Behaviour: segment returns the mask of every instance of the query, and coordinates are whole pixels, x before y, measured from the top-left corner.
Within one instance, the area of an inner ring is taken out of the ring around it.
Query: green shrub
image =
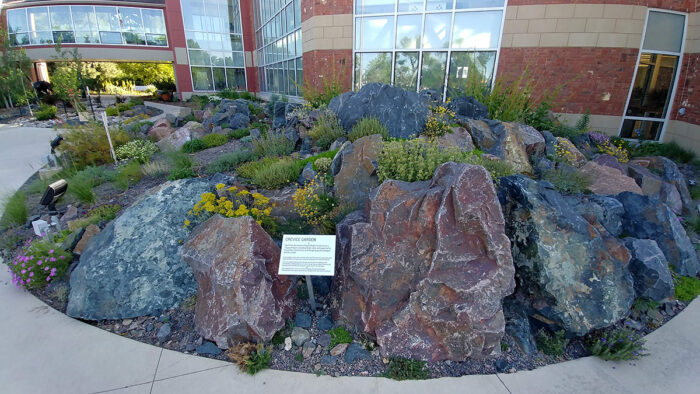
[[[115,175],[114,171],[109,171],[103,166],[86,166],[83,170],[76,172],[72,176],[68,176],[64,175],[56,179],[67,178],[80,177],[89,180],[92,186],[95,187],[100,185],[106,182],[112,181]],[[66,173],[67,174],[71,173],[68,170]]]
[[[313,108],[327,107],[332,99],[343,92],[343,77],[342,72],[336,70],[335,65],[333,65],[330,70],[327,70],[327,75],[320,80],[321,87],[310,81],[306,81],[303,85],[293,82],[297,87],[301,94],[308,103]]]
[[[588,132],[590,124],[590,113],[588,110],[577,122],[573,127],[567,125],[558,121],[550,124],[549,128],[553,135],[557,137],[561,137],[569,139],[576,137]]]
[[[0,222],[3,228],[9,227],[17,225],[22,225],[26,223],[28,215],[28,209],[26,203],[26,193],[23,191],[16,191],[16,192],[4,198],[4,204],[2,218]]]
[[[105,109],[107,116],[118,116],[119,114],[119,110],[116,108],[118,107],[110,106]]]
[[[252,149],[253,153],[256,157],[279,156],[287,155],[294,151],[295,143],[287,138],[284,134],[278,133],[269,133],[265,136],[253,140],[253,145]]]
[[[545,354],[553,356],[562,356],[568,341],[565,337],[565,330],[560,330],[552,335],[543,329],[538,332],[536,339],[538,349]]]
[[[426,369],[426,362],[424,361],[401,358],[390,358],[387,370],[382,376],[399,381],[406,380],[422,380],[429,379],[431,376],[430,371]]]
[[[259,106],[252,103],[248,103],[248,107],[250,112],[255,116],[256,116],[260,115],[263,111],[263,108]]]
[[[198,175],[190,168],[175,168],[171,170],[170,174],[167,179],[167,180],[171,181],[176,180],[196,177]]]
[[[332,159],[330,158],[325,157],[317,159],[313,163],[313,169],[321,173],[327,173],[330,169],[332,163]]]
[[[66,271],[71,261],[71,254],[66,251],[61,249],[59,245],[53,243],[45,240],[32,240],[15,258],[12,263],[8,263],[12,276],[12,281],[15,286],[35,289],[43,287],[56,278],[62,278]]]
[[[268,132],[269,128],[269,127],[267,124],[259,122],[255,122],[251,124],[249,128],[250,130],[255,129],[261,130],[260,131],[263,136],[264,135]]]
[[[192,139],[191,141],[187,141],[183,146],[182,148],[182,152],[187,153],[193,153],[201,151],[207,149],[207,146],[205,142],[199,139]]]
[[[281,158],[267,157],[255,162],[251,162],[240,165],[237,169],[238,174],[246,178],[249,178],[252,184],[265,189],[277,189],[295,181],[298,177],[300,172],[296,162],[291,158]]]
[[[133,109],[133,106],[140,105],[144,105],[144,101],[143,99],[134,97],[129,100],[129,102]]]
[[[268,368],[271,360],[271,352],[265,348],[260,344],[257,349],[252,351],[249,357],[246,361],[246,372],[250,375],[254,375],[263,370]]]
[[[98,224],[104,221],[111,221],[116,217],[116,213],[122,208],[118,205],[109,205],[109,204],[93,208],[88,212],[87,216],[76,220],[70,223],[70,229],[74,231],[77,229],[86,227],[92,224]]]
[[[250,130],[247,128],[241,128],[243,129],[239,129],[229,132],[229,138],[236,139],[240,139],[242,138],[250,135]]]
[[[141,165],[136,161],[132,161],[124,165],[119,167],[116,174],[115,178],[115,182],[117,186],[124,190],[128,189],[130,185],[138,183],[143,177],[143,173],[141,169]]]
[[[310,131],[309,134],[315,141],[317,145],[324,150],[328,149],[333,142],[339,138],[345,135],[345,133],[336,116],[331,112],[326,112],[319,118]]]
[[[93,185],[91,180],[87,178],[80,176],[74,176],[69,183],[68,192],[78,200],[82,203],[87,204],[92,204],[96,202],[97,198],[93,190]]]
[[[694,300],[700,293],[700,280],[694,277],[680,276],[674,276],[675,288],[675,298],[684,302],[688,303]]]
[[[637,157],[644,156],[663,156],[678,162],[687,163],[695,159],[695,153],[680,146],[674,141],[667,143],[643,142],[633,150],[633,156]]]
[[[227,99],[235,100],[239,98],[240,98],[240,93],[232,89],[225,89],[223,90],[218,92],[217,95],[218,96],[222,98]]]
[[[192,113],[191,113],[186,116],[182,119],[183,124],[187,124],[189,122],[193,122],[191,121],[197,122],[197,120],[196,116]]]
[[[642,297],[636,299],[632,307],[632,311],[638,314],[646,313],[649,311],[659,308],[661,304],[651,299]]]
[[[348,135],[348,139],[352,142],[355,142],[356,140],[365,136],[371,136],[369,135],[379,134],[385,139],[389,138],[388,130],[378,119],[373,117],[360,119],[353,127],[351,131]]]
[[[457,148],[451,149],[441,149],[437,144],[422,140],[409,140],[407,141],[393,141],[384,143],[383,149],[378,159],[378,168],[377,172],[380,182],[389,179],[401,180],[409,182],[422,181],[431,179],[438,166],[448,161],[460,162],[464,160],[464,153]]]
[[[700,198],[700,186],[698,185],[693,185],[695,186],[690,187],[689,191],[690,191],[691,198],[694,200],[699,200]]]
[[[569,169],[563,168],[556,168],[545,173],[543,178],[551,183],[558,190],[563,193],[577,194],[582,193],[588,193],[593,180],[591,177]]]
[[[348,344],[352,343],[352,337],[345,327],[339,326],[335,328],[328,331],[328,333],[331,337],[330,348],[332,348],[339,344],[347,343]]]
[[[116,155],[118,160],[134,160],[142,164],[149,162],[152,155],[158,152],[158,147],[153,142],[146,140],[133,140],[116,149]]]
[[[455,113],[442,105],[430,108],[430,113],[426,120],[423,130],[421,134],[428,138],[436,138],[444,135],[450,131],[450,126],[454,121]]]
[[[50,105],[42,103],[39,109],[35,114],[36,120],[42,121],[56,118],[57,112],[57,107],[53,105]]]
[[[167,162],[159,160],[160,161],[151,161],[142,165],[141,170],[144,176],[151,177],[155,178],[165,176],[170,172],[171,168]]]
[[[283,344],[286,337],[290,336],[292,331],[294,327],[294,322],[289,318],[286,322],[284,327],[275,333],[271,341],[272,344],[276,346]]]
[[[205,144],[207,148],[211,148],[220,146],[226,144],[229,140],[228,136],[216,133],[211,133],[202,137],[201,141]]]
[[[167,155],[171,163],[171,170],[170,174],[167,179],[172,181],[173,180],[183,179],[187,178],[196,177],[196,173],[192,169],[194,163],[188,155],[182,152],[173,151],[168,153]]]
[[[66,131],[61,134],[64,139],[58,149],[68,154],[70,160],[77,169],[81,169],[89,165],[96,165],[109,164],[113,163],[109,144],[104,126],[100,123],[94,122],[90,122],[85,124],[66,126]],[[129,136],[125,131],[121,130],[110,131],[111,139],[115,150],[129,141]]]
[[[599,335],[592,343],[589,349],[592,354],[604,360],[616,361],[623,360],[635,360],[647,355],[643,352],[646,350],[644,346],[645,342],[641,335],[627,328],[617,328]]]
[[[254,156],[250,150],[241,150],[240,151],[232,152],[224,154],[215,159],[212,163],[210,163],[207,169],[207,173],[212,174],[231,171],[241,164],[253,160]]]
[[[337,148],[336,150],[327,151],[311,157],[304,159],[298,161],[299,175],[304,167],[309,163],[314,163],[314,170],[319,172],[319,168],[315,167],[315,162],[320,159],[327,158],[333,159],[338,152]]]

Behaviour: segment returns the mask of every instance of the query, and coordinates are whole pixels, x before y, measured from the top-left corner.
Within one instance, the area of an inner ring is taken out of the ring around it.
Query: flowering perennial
[[[45,286],[55,278],[60,277],[64,274],[71,260],[70,254],[53,243],[41,240],[36,241],[28,240],[22,249],[9,265],[9,271],[12,276],[12,283],[19,288],[23,287],[28,288],[39,288]]]
[[[193,209],[188,212],[188,216],[193,220],[186,219],[184,223],[185,228],[189,227],[193,221],[197,222],[205,220],[215,214],[219,214],[225,217],[233,217],[250,216],[259,224],[268,231],[274,225],[274,221],[270,216],[274,204],[270,205],[270,199],[257,192],[252,193],[246,189],[235,186],[228,187],[221,183],[216,185],[217,192],[221,195],[218,199],[216,194],[209,192],[201,195],[201,200],[194,205]]]

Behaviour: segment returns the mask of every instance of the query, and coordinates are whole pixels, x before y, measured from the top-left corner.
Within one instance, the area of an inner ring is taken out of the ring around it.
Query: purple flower
[[[56,259],[53,257],[52,256],[49,260],[52,262],[56,262]]]
[[[42,265],[42,261],[41,260],[37,262],[37,265]]]
[[[49,269],[49,267],[45,267],[44,270],[44,271],[48,271]]]
[[[50,251],[49,249],[49,254],[53,254],[54,252],[54,251],[52,248]]]
[[[33,271],[32,273],[31,271],[29,274],[29,277],[33,277],[34,275]]]
[[[24,274],[28,271],[25,270],[21,270],[21,274]]]

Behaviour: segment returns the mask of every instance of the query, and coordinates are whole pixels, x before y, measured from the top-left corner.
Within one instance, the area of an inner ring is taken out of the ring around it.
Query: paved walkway
[[[682,313],[667,324],[647,337],[647,347],[651,355],[637,362],[604,362],[595,358],[585,358],[520,373],[444,378],[426,381],[397,382],[382,378],[352,377],[335,378],[305,374],[266,370],[253,377],[243,374],[232,364],[171,351],[133,341],[70,318],[50,308],[28,293],[13,286],[8,272],[0,266],[0,394],[47,393],[162,393],[166,394],[191,393],[330,393],[493,393],[508,394],[531,393],[694,393],[700,386],[700,336],[697,331],[700,320],[700,301],[695,301]],[[0,183],[17,184],[30,175],[39,158],[45,153],[48,130],[7,130],[0,127],[3,142],[0,146],[0,166],[10,168],[0,174]]]
[[[12,192],[20,186],[41,167],[43,162],[42,158],[50,153],[50,142],[55,136],[55,131],[51,129],[28,127],[16,127],[0,124],[0,194]]]

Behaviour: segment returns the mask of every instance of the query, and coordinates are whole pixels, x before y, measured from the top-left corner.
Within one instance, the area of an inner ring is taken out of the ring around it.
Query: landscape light
[[[47,206],[50,212],[50,214],[57,211],[55,204],[66,192],[68,187],[68,183],[63,179],[61,179],[49,185],[42,198],[39,205]]]

